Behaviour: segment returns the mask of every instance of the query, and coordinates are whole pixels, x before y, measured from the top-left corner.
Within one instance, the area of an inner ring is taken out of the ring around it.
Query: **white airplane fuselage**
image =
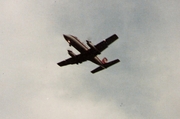
[[[87,53],[87,52],[89,49],[86,45],[81,42],[77,37],[70,35],[64,35],[66,34],[63,35],[65,39],[69,44],[71,46],[72,46],[80,52],[81,54],[86,53]],[[92,55],[92,54],[88,56],[86,56],[87,58],[87,60],[89,60],[93,62],[98,65],[102,66],[103,68],[103,63],[96,55]]]

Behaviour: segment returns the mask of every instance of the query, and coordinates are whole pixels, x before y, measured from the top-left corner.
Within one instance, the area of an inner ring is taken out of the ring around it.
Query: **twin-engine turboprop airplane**
[[[91,41],[86,40],[87,44],[90,48],[89,48],[81,42],[80,42],[78,38],[72,35],[63,35],[65,39],[69,44],[71,46],[72,46],[78,50],[81,53],[77,55],[70,50],[68,50],[68,54],[72,57],[70,58],[65,60],[58,63],[56,63],[60,66],[63,66],[71,64],[78,64],[88,60],[100,66],[93,70],[92,69],[91,73],[95,73],[102,70],[107,68],[121,61],[118,59],[108,62],[107,63],[107,58],[104,58],[101,60],[96,56],[102,53],[101,52],[104,50],[112,43],[119,38],[118,37],[116,34],[113,35],[106,39],[96,45],[93,45]]]

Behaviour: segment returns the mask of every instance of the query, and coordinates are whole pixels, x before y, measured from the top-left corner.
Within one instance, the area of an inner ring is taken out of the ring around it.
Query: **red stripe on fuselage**
[[[70,38],[71,44],[71,45],[77,49],[78,51],[82,53],[83,52],[87,51],[88,49],[89,48],[85,46],[77,37],[70,35],[71,39]]]

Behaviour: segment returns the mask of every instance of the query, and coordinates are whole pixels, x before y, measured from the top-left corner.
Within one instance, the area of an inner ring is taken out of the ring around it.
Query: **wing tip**
[[[115,60],[118,62],[120,62],[120,60],[118,59]]]
[[[62,62],[57,63],[58,66],[62,67],[63,66]]]
[[[118,34],[113,34],[113,35],[116,39],[120,38],[116,35]]]

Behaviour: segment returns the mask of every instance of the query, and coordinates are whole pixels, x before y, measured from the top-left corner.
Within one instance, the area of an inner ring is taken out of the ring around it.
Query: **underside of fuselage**
[[[76,49],[82,54],[83,54],[83,58],[85,62],[86,60],[84,59],[86,59],[98,65],[102,66],[103,65],[100,59],[95,55],[89,52],[90,49],[85,45],[81,42],[80,42],[78,38],[71,35],[64,35],[64,37],[69,44],[69,45],[74,47]]]
[[[81,53],[85,52],[90,48],[86,47],[83,43],[81,43],[77,37],[70,35],[64,35],[64,36],[66,40],[69,44],[69,45],[74,47],[76,49]]]

